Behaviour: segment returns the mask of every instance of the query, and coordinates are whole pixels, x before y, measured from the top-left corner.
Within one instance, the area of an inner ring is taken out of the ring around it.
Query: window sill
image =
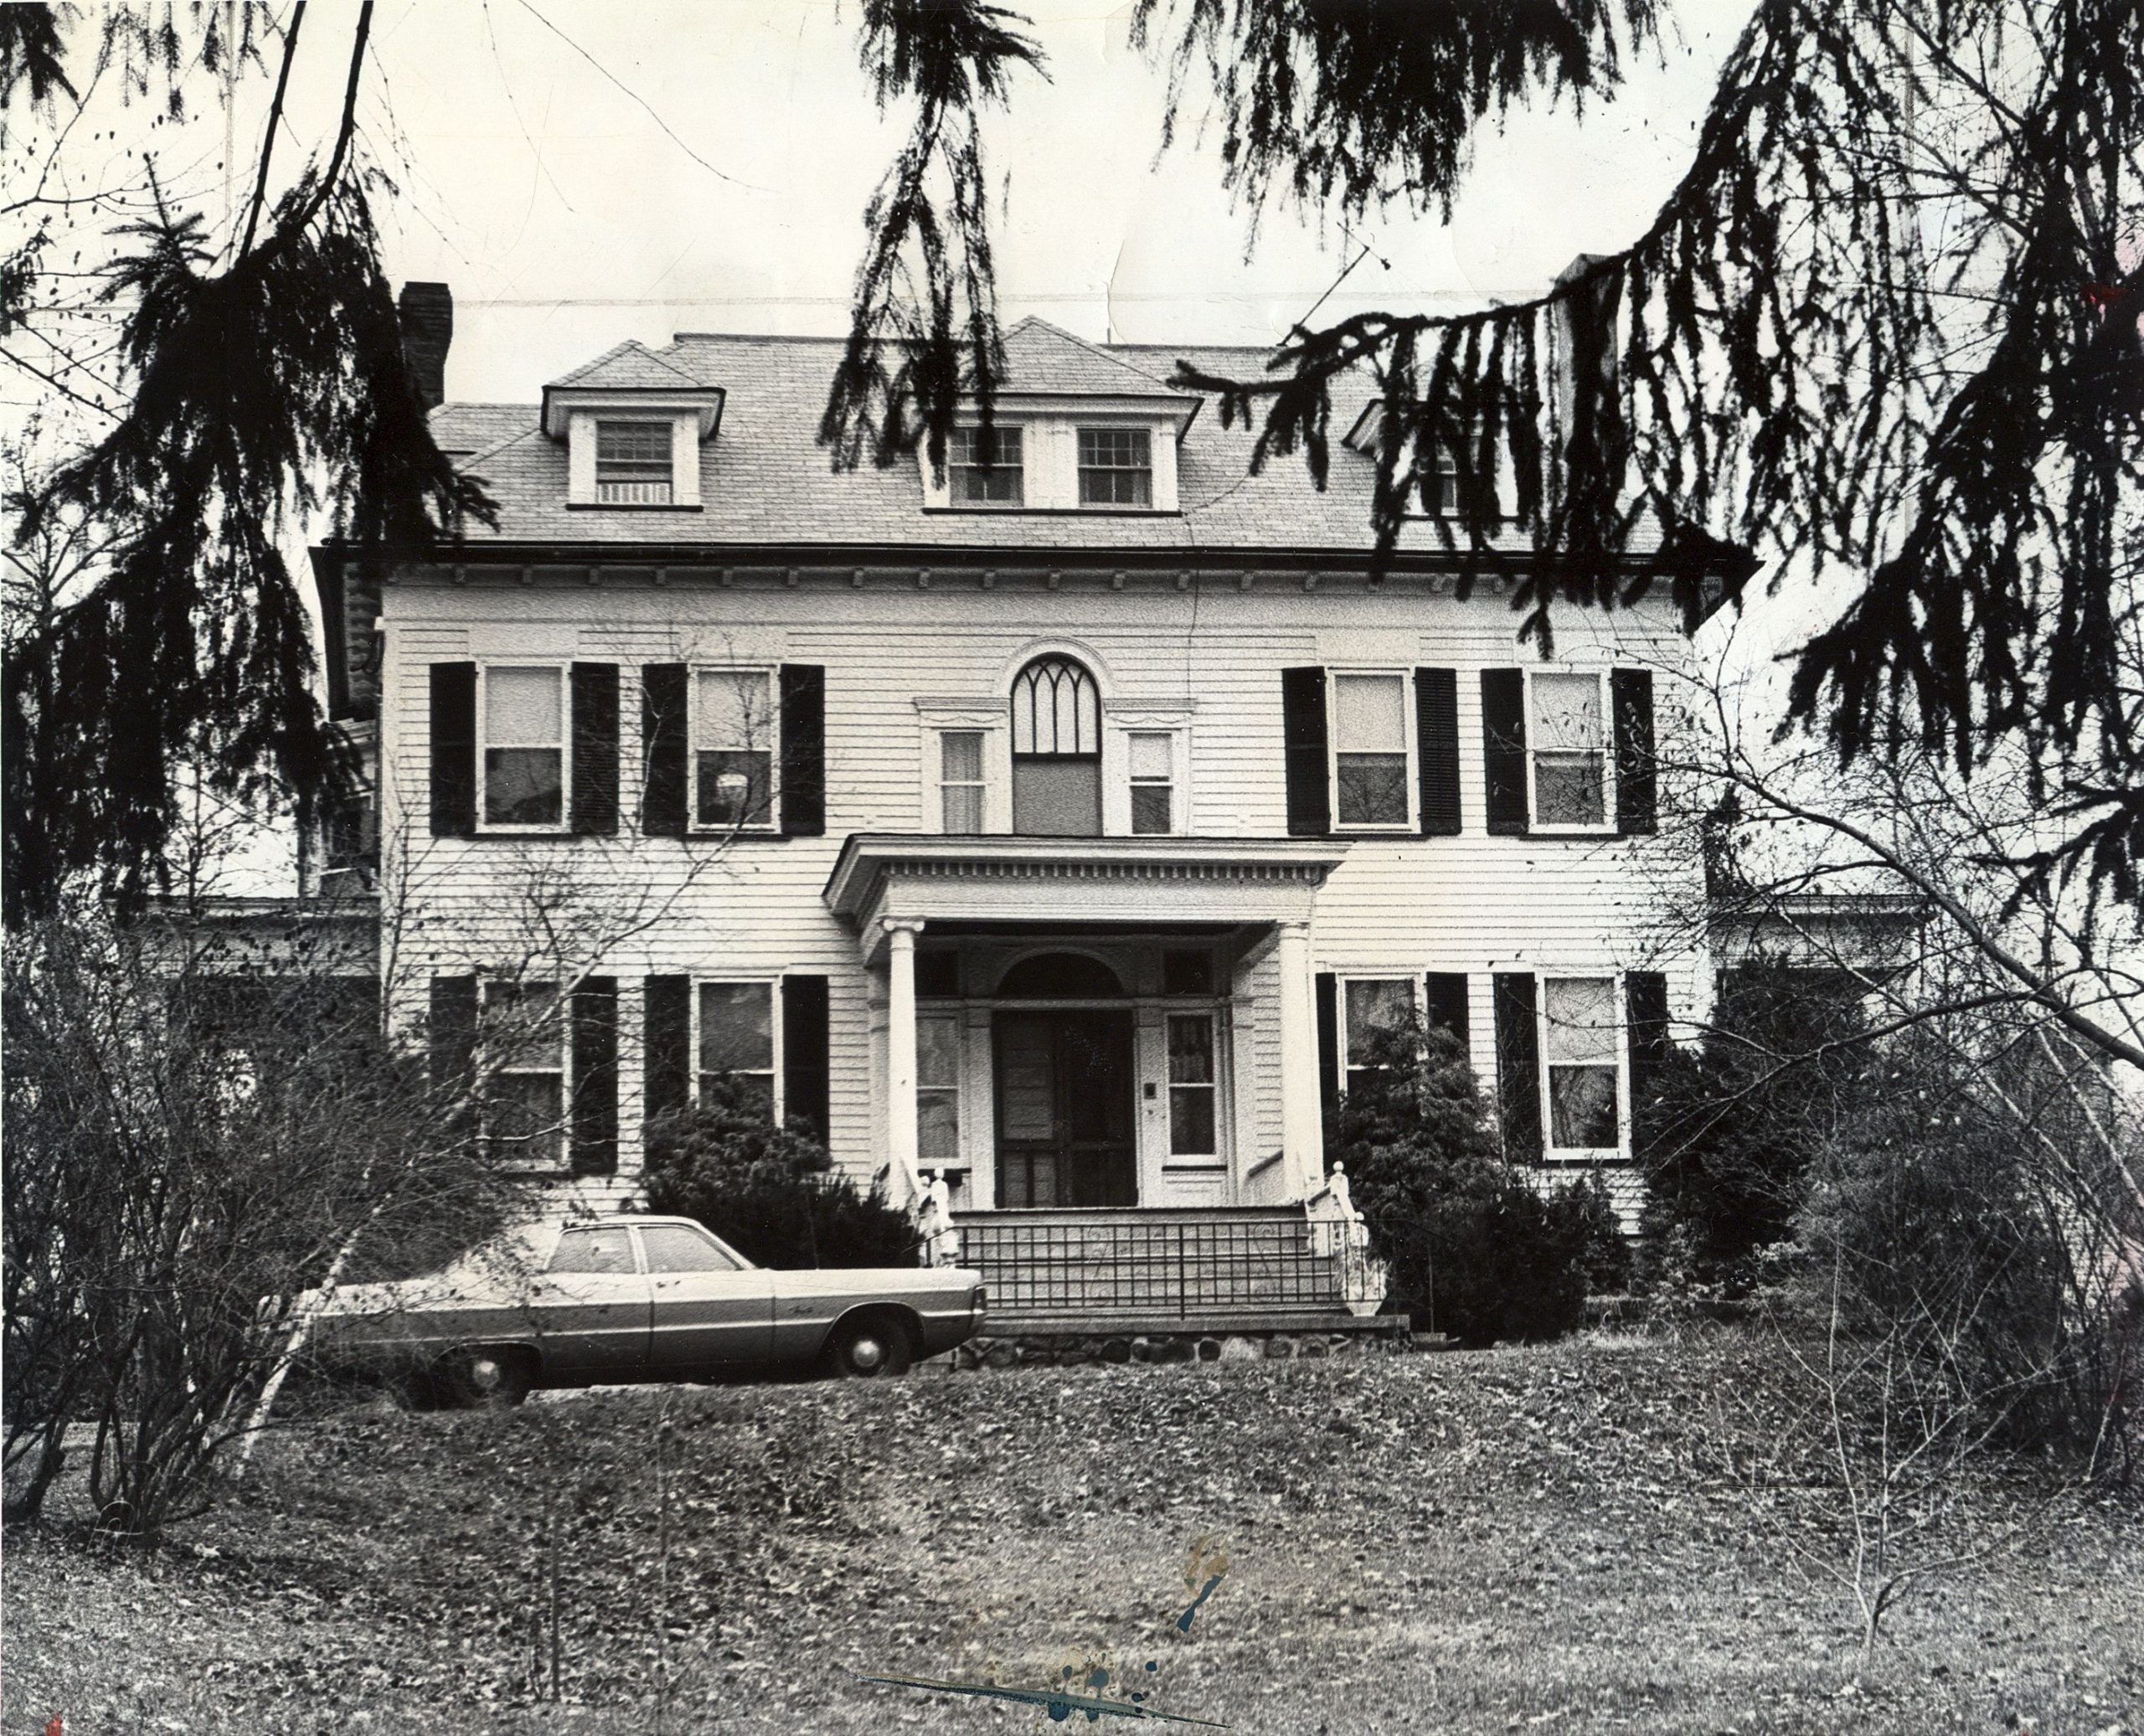
[[[1225,1158],[1215,1157],[1172,1157],[1164,1161],[1160,1167],[1165,1175],[1204,1175],[1222,1177],[1227,1174],[1228,1165]]]
[[[785,841],[792,835],[770,827],[692,827],[685,836],[695,842],[740,842],[772,840]]]
[[[1620,834],[1613,823],[1578,825],[1542,825],[1538,823],[1530,826],[1524,836],[1552,838],[1613,838]]]
[[[1559,1150],[1554,1149],[1544,1151],[1541,1161],[1544,1165],[1569,1167],[1595,1166],[1606,1163],[1628,1162],[1631,1161],[1627,1151],[1619,1148]]]
[[[1159,507],[1046,507],[1002,503],[954,506],[926,503],[923,510],[928,514],[968,516],[1119,518],[1145,518],[1182,516],[1181,510]]]
[[[539,841],[570,838],[585,835],[575,832],[564,825],[552,827],[513,827],[491,825],[480,827],[474,832],[462,836],[477,840],[507,841]]]
[[[698,513],[704,510],[700,503],[655,502],[636,503],[570,501],[565,503],[568,511],[595,511],[632,513]]]

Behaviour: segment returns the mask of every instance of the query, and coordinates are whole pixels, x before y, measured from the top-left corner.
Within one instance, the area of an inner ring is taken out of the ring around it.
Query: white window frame
[[[593,420],[593,437],[595,442],[594,467],[595,504],[607,506],[673,506],[678,504],[676,480],[678,426],[675,417],[599,413]],[[663,473],[658,484],[653,475],[631,482],[606,482],[602,474],[601,430],[607,425],[662,430],[664,436]],[[660,499],[606,495],[606,487],[630,489],[660,487]]]
[[[1160,1034],[1161,1088],[1164,1096],[1161,1131],[1162,1161],[1165,1170],[1212,1170],[1226,1168],[1230,1136],[1228,1086],[1231,1034],[1218,1000],[1201,999],[1191,1004],[1163,1006]],[[1213,1077],[1210,1083],[1179,1084],[1170,1074],[1170,1024],[1175,1018],[1203,1018],[1209,1028]],[[1213,1150],[1206,1152],[1177,1153],[1173,1146],[1175,1092],[1180,1089],[1209,1090],[1212,1100]]]
[[[1401,983],[1408,991],[1410,1008],[1417,1017],[1421,1015],[1422,972],[1397,972],[1389,970],[1336,974],[1335,1007],[1337,1090],[1343,1100],[1349,1093],[1350,1056],[1350,1021],[1348,1007],[1348,988],[1351,983]]]
[[[1335,835],[1405,835],[1418,830],[1420,770],[1417,758],[1419,729],[1412,669],[1379,666],[1328,666],[1326,672],[1327,787],[1331,793],[1331,829]],[[1341,677],[1389,677],[1399,680],[1402,699],[1402,750],[1404,761],[1404,785],[1406,814],[1402,820],[1378,822],[1347,821],[1341,818],[1337,693]]]
[[[570,1002],[555,979],[530,982],[500,978],[482,978],[479,986],[480,1034],[492,1014],[492,997],[533,995],[533,991],[545,991],[553,1003],[550,1016],[555,1022],[558,1064],[554,1068],[510,1064],[517,1057],[502,1055],[484,1066],[482,1072],[487,1083],[511,1077],[557,1074],[559,1084],[559,1114],[555,1135],[559,1147],[554,1159],[515,1163],[514,1169],[542,1174],[570,1168],[572,1162],[572,1124],[574,1074]],[[500,1137],[491,1126],[487,1103],[484,1114],[487,1145]],[[526,1150],[524,1141],[513,1141]]]
[[[571,754],[574,727],[572,683],[570,662],[546,658],[497,657],[478,662],[475,724],[477,831],[482,833],[539,837],[557,836],[570,832],[573,817]],[[550,823],[497,822],[488,821],[488,752],[493,746],[511,749],[539,744],[491,742],[488,731],[488,683],[492,669],[521,670],[549,669],[558,677],[560,699],[560,735],[557,748],[559,763],[559,820]]]
[[[977,819],[975,835],[987,832],[991,811],[990,744],[988,730],[980,726],[939,725],[932,728],[930,734],[935,750],[936,831],[942,836],[971,835],[956,832],[946,822],[947,792],[955,790],[974,790]],[[946,739],[952,736],[972,736],[977,741],[977,767],[974,779],[951,779],[946,775]]]
[[[1598,1164],[1627,1158],[1631,1150],[1631,1107],[1629,1071],[1629,1031],[1624,973],[1618,969],[1569,969],[1536,972],[1536,1045],[1539,1076],[1538,1082],[1542,1147],[1544,1162]],[[1554,1121],[1549,1049],[1549,983],[1554,981],[1609,981],[1614,1020],[1617,1136],[1615,1147],[1562,1147],[1553,1145]]]
[[[957,424],[949,441],[946,456],[946,499],[953,509],[974,512],[1017,512],[1028,509],[1030,498],[1029,472],[1034,454],[1027,426],[1023,422],[999,420],[992,423],[992,432],[994,439],[1010,434],[1017,437],[1020,450],[1018,464],[991,466],[990,472],[1018,471],[1018,492],[1010,499],[970,499],[962,493],[961,477],[965,471],[985,472],[980,465],[957,463],[953,455],[954,439],[965,435],[981,435],[981,423]]]
[[[966,1017],[958,1002],[937,1002],[930,1011],[918,1011],[918,1063],[915,1090],[920,1131],[922,1105],[926,1094],[951,1096],[955,1117],[954,1152],[951,1157],[924,1155],[919,1146],[918,1162],[921,1167],[945,1171],[967,1169],[968,1105],[966,1087],[967,1031]],[[953,1075],[950,1084],[926,1084],[921,1076],[921,1026],[930,1021],[942,1022],[953,1028]]]
[[[1134,721],[1121,724],[1113,731],[1116,762],[1121,765],[1121,833],[1127,836],[1182,837],[1188,832],[1188,731],[1180,725]],[[1157,736],[1167,739],[1170,770],[1166,782],[1170,793],[1170,825],[1162,832],[1142,833],[1135,829],[1132,791],[1142,783],[1153,784],[1158,780],[1135,780],[1132,770],[1133,737]],[[1106,826],[1106,832],[1118,829],[1113,826]],[[1105,775],[1112,769],[1106,763]]]
[[[1616,834],[1616,770],[1612,685],[1608,667],[1594,666],[1527,665],[1523,697],[1526,738],[1526,767],[1528,831],[1554,836],[1600,837]],[[1543,821],[1539,818],[1535,775],[1538,755],[1544,750],[1539,744],[1533,698],[1537,677],[1594,677],[1600,693],[1602,738],[1602,820],[1597,822],[1579,823]]]
[[[691,832],[699,836],[719,836],[734,833],[770,834],[779,832],[781,822],[782,747],[781,736],[781,701],[779,666],[757,663],[723,664],[704,662],[688,665],[687,716],[688,798]],[[700,677],[704,674],[762,677],[766,686],[770,731],[768,783],[765,819],[753,822],[704,822],[699,813],[699,743]]]
[[[691,1100],[696,1106],[700,1101],[702,1089],[702,989],[704,986],[765,986],[769,993],[770,1077],[770,1105],[772,1120],[777,1128],[785,1125],[784,980],[781,974],[693,975],[691,981],[689,1048]],[[758,1069],[732,1069],[755,1073]]]
[[[1147,425],[1118,422],[1078,422],[1072,430],[1073,502],[1081,512],[1145,513],[1155,511],[1157,492],[1153,431]],[[1145,466],[1089,466],[1082,461],[1081,441],[1088,435],[1127,434],[1146,440],[1147,458]],[[1147,502],[1088,501],[1084,497],[1085,474],[1090,471],[1112,476],[1145,474],[1147,496]]]

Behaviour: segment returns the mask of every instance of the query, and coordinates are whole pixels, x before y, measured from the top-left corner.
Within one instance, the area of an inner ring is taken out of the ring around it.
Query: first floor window
[[[1082,428],[1077,431],[1080,501],[1083,506],[1150,507],[1152,502],[1152,474],[1150,431],[1142,428]]]
[[[947,730],[940,736],[941,830],[948,835],[977,835],[983,831],[984,776],[983,772],[983,732],[977,730]]]
[[[639,420],[600,420],[596,425],[597,443],[596,472],[597,501],[601,504],[669,505],[673,500],[673,424],[667,421]]]
[[[1543,984],[1544,1057],[1549,1108],[1549,1146],[1559,1150],[1615,1150],[1620,1146],[1619,1078],[1619,1038],[1615,979],[1603,978],[1549,978]]]
[[[1170,1152],[1172,1156],[1208,1156],[1218,1154],[1217,1076],[1214,1020],[1211,1014],[1183,1014],[1167,1017]]]
[[[496,1154],[514,1167],[553,1167],[563,1162],[566,1092],[564,1033],[555,982],[488,984],[486,993],[485,1044],[492,1065],[486,1128]]]
[[[1134,731],[1128,737],[1131,831],[1136,835],[1167,835],[1175,831],[1174,796],[1174,741],[1171,734],[1164,732]]]
[[[1608,822],[1605,680],[1600,673],[1533,672],[1528,682],[1528,739],[1533,753],[1533,824],[1542,827],[1600,827]]]
[[[1384,1069],[1377,1061],[1379,1033],[1404,1028],[1413,1017],[1413,985],[1410,978],[1394,979],[1348,979],[1344,988],[1344,1064],[1348,1091],[1352,1092]]]
[[[918,1154],[923,1163],[941,1166],[957,1164],[961,1159],[959,1099],[961,1023],[956,1016],[925,1016],[916,1021]]]
[[[1332,676],[1332,736],[1337,822],[1341,827],[1405,827],[1410,818],[1405,683],[1400,674],[1338,674]]]
[[[987,431],[976,426],[952,430],[949,451],[951,498],[956,505],[1022,504],[1023,496],[1022,430],[1018,426],[999,426]]]
[[[566,714],[565,672],[559,667],[493,666],[483,671],[483,816],[487,825],[507,827],[559,827],[564,822],[564,750]]]
[[[770,824],[772,810],[776,718],[770,671],[758,669],[698,671],[693,701],[696,824],[702,828],[757,827]]]
[[[773,1119],[778,1113],[775,1089],[773,986],[768,982],[706,981],[698,986],[698,1051],[699,1088],[703,1099],[713,1096],[725,1077],[734,1081]]]

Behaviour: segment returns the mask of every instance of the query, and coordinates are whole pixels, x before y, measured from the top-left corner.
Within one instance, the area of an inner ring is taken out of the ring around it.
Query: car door
[[[657,1378],[696,1376],[714,1368],[765,1363],[771,1352],[774,1289],[771,1274],[755,1267],[700,1227],[688,1223],[647,1223],[637,1227],[650,1275],[652,1301],[652,1370]]]
[[[533,1289],[532,1306],[547,1378],[590,1383],[638,1380],[647,1378],[651,1296],[649,1279],[641,1266],[636,1244],[628,1225],[616,1223],[567,1229]]]

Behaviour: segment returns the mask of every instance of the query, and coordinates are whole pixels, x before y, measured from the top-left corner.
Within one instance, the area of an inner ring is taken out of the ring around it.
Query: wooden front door
[[[1136,1170],[1134,1142],[1133,1018],[1129,1012],[999,1012],[993,1025],[997,1111],[997,1203],[1000,1208],[1131,1206],[1136,1203]]]

